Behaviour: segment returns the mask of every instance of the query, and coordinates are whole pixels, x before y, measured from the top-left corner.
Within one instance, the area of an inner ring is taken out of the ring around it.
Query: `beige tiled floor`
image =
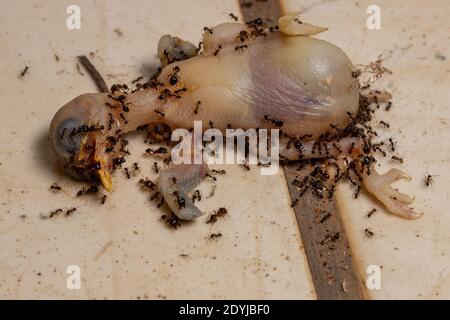
[[[315,296],[283,175],[262,178],[256,169],[248,172],[238,167],[227,167],[227,175],[219,178],[215,196],[201,204],[206,212],[226,205],[231,216],[211,227],[201,220],[184,226],[175,232],[163,226],[159,220],[161,212],[136,186],[137,179],[127,181],[118,171],[114,191],[102,208],[95,199],[76,199],[75,194],[81,185],[70,180],[55,169],[45,142],[46,131],[53,114],[60,106],[80,93],[95,91],[90,78],[78,74],[75,56],[95,52],[93,61],[109,82],[128,82],[142,74],[150,74],[156,65],[156,45],[161,34],[170,33],[198,43],[202,27],[229,20],[228,13],[239,13],[237,1],[143,1],[78,1],[82,10],[82,30],[70,31],[65,28],[66,10],[71,1],[21,1],[0,2],[0,90],[1,94],[0,145],[0,298],[241,298],[314,298]],[[343,1],[285,1],[285,10],[296,9],[301,5],[308,8],[304,18],[314,23],[330,27],[330,31],[319,36],[341,46],[357,64],[372,61],[381,53],[386,57],[386,65],[395,73],[382,82],[394,93],[394,106],[390,113],[380,113],[380,118],[392,124],[385,136],[395,135],[401,155],[406,159],[404,167],[414,178],[413,182],[400,186],[416,196],[417,207],[425,213],[422,219],[412,222],[388,215],[367,195],[355,202],[344,186],[339,191],[341,205],[363,279],[367,265],[382,265],[382,289],[369,292],[372,298],[450,298],[449,265],[449,173],[450,71],[448,1],[376,1],[382,10],[382,30],[370,31],[365,27],[367,1]],[[152,177],[151,160],[142,156],[145,147],[140,136],[132,136],[131,141],[132,157],[141,163],[144,175]],[[80,265],[83,281],[81,290],[67,290],[67,265]],[[79,212],[72,217],[43,220],[39,216],[56,208],[77,206]],[[435,184],[425,189],[420,182],[426,173],[434,174]],[[64,187],[64,193],[54,194],[47,189],[56,180]],[[364,239],[362,230],[369,227],[376,233],[374,240]],[[210,232],[221,232],[224,236],[218,241],[206,240]],[[380,209],[369,221],[363,214],[372,207]],[[17,76],[25,66],[30,66],[29,73],[21,79]],[[100,257],[96,258],[103,245],[113,242]],[[213,186],[208,182],[203,185],[206,195]],[[381,170],[386,170],[393,163],[385,162]],[[122,37],[114,33],[115,27],[123,32]],[[55,53],[61,58],[58,63],[54,57]],[[439,55],[447,56],[446,60],[438,59]]]

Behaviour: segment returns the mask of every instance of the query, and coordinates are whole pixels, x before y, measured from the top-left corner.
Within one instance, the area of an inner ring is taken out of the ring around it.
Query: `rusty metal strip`
[[[366,299],[364,289],[355,267],[352,257],[350,244],[337,208],[335,197],[319,199],[310,192],[307,192],[299,199],[299,189],[292,184],[295,179],[300,179],[311,172],[307,168],[297,171],[295,165],[284,166],[285,175],[292,201],[299,200],[294,209],[308,261],[309,266],[318,299]],[[276,23],[283,10],[279,0],[253,1],[248,0],[239,0],[241,11],[245,21],[261,18]]]
[[[336,205],[336,200],[334,196],[330,199],[326,197],[320,199],[313,195],[311,191],[307,191],[303,196],[299,198],[300,190],[293,183],[296,178],[299,182],[314,169],[312,168],[305,168],[299,171],[295,170],[298,165],[284,166],[285,175],[290,193],[291,199],[298,199],[298,203],[294,207],[295,212],[316,292],[319,299],[365,299],[364,291],[352,258],[351,249],[339,212]]]

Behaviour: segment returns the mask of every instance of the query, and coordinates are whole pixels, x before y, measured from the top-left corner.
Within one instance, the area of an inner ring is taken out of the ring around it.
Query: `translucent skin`
[[[216,128],[223,130],[229,125],[235,128],[272,128],[273,124],[263,118],[267,115],[283,122],[283,131],[293,136],[311,134],[316,137],[328,130],[330,124],[345,126],[348,120],[347,112],[355,113],[358,109],[359,89],[357,82],[352,76],[352,64],[343,51],[328,42],[307,37],[292,37],[277,33],[252,41],[245,49],[235,51],[235,44],[223,47],[217,55],[199,56],[167,66],[158,79],[166,86],[174,90],[187,88],[181,99],[172,99],[161,108],[165,114],[164,122],[172,127],[191,127],[194,120],[211,121]],[[170,85],[169,80],[175,66],[179,67],[179,82],[174,86]],[[201,101],[201,105],[197,114],[192,113],[197,101]]]

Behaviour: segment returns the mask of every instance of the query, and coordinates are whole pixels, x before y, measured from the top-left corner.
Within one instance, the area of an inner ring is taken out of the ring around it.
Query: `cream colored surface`
[[[138,177],[128,181],[120,171],[115,174],[115,188],[103,207],[98,199],[74,197],[82,185],[71,180],[56,171],[45,143],[49,122],[58,108],[78,94],[96,90],[90,78],[79,74],[76,68],[76,56],[94,51],[95,56],[92,60],[110,83],[129,82],[141,74],[150,75],[157,63],[157,43],[161,35],[168,32],[198,43],[203,27],[230,20],[227,13],[239,13],[236,1],[132,1],[78,1],[82,10],[82,30],[70,31],[65,28],[66,8],[72,1],[24,1],[1,1],[0,6],[1,105],[0,132],[0,298],[139,298],[143,299],[184,298],[295,298],[306,299],[315,297],[294,216],[289,207],[290,200],[282,173],[271,177],[261,177],[256,167],[250,173],[241,167],[226,167],[227,175],[218,178],[215,196],[200,203],[206,212],[225,206],[231,215],[213,226],[205,224],[206,216],[175,231],[168,228],[159,220],[164,211],[157,208],[137,186]],[[145,147],[142,136],[133,136],[131,140],[132,158],[140,162],[143,176],[156,177],[152,170],[153,159],[143,157]],[[82,290],[68,290],[66,286],[66,267],[77,264],[81,268]],[[72,216],[41,220],[40,215],[60,207],[67,208],[78,207],[78,212]],[[65,191],[54,195],[48,188],[54,182],[59,182]],[[204,182],[204,198],[211,192],[213,183]],[[221,232],[224,236],[216,241],[207,239],[210,234]],[[31,68],[21,80],[17,76],[26,65]],[[121,37],[114,32],[116,28],[124,32]],[[62,58],[58,63],[54,54]]]
[[[425,215],[419,220],[409,221],[387,214],[380,205],[365,193],[358,201],[352,199],[352,191],[344,187],[339,190],[339,204],[344,215],[345,225],[357,258],[362,278],[366,277],[366,268],[371,265],[381,266],[381,290],[369,290],[369,297],[394,299],[401,298],[422,299],[437,298],[450,299],[450,197],[449,193],[450,177],[450,21],[448,17],[450,10],[450,2],[446,0],[425,1],[419,0],[393,1],[343,1],[287,1],[286,10],[296,9],[300,3],[309,8],[304,15],[305,20],[323,26],[330,27],[329,31],[318,36],[339,45],[350,57],[355,64],[374,61],[380,53],[385,59],[385,65],[394,72],[380,83],[380,87],[387,88],[393,93],[393,106],[390,112],[378,111],[378,120],[385,120],[391,125],[390,129],[377,128],[385,139],[393,136],[398,143],[398,153],[405,158],[405,165],[385,161],[379,170],[384,172],[394,165],[404,169],[414,178],[412,182],[399,184],[402,190],[416,197],[415,207]],[[370,31],[366,27],[366,9],[371,3],[381,7],[382,29]],[[434,184],[428,188],[424,188],[423,179],[428,174],[433,175]],[[363,232],[367,227],[375,233],[374,239],[366,239]],[[378,208],[377,212],[369,219],[364,215],[373,208]]]
[[[82,76],[76,70],[76,55],[94,52],[93,62],[107,78],[108,83],[128,82],[142,74],[149,75],[156,65],[156,46],[160,35],[170,33],[198,43],[201,28],[229,20],[228,12],[238,13],[237,1],[144,1],[78,1],[82,9],[82,30],[70,31],[65,28],[66,8],[72,1],[21,1],[0,2],[0,89],[1,93],[0,150],[0,298],[236,298],[315,298],[305,257],[283,176],[261,177],[256,167],[249,172],[240,167],[226,167],[227,175],[218,177],[215,196],[199,204],[208,212],[223,206],[229,208],[230,216],[211,227],[201,219],[174,232],[158,220],[162,213],[136,185],[138,178],[126,180],[121,172],[115,174],[115,189],[103,207],[93,198],[78,199],[74,196],[82,185],[57,172],[45,144],[45,137],[50,120],[59,107],[80,93],[96,91],[88,75]],[[450,298],[449,241],[450,235],[449,186],[450,78],[450,23],[448,19],[450,5],[447,0],[423,1],[375,1],[382,8],[382,31],[368,31],[365,25],[366,9],[370,1],[286,1],[285,9],[297,10],[299,6],[309,7],[304,19],[311,23],[328,27],[329,31],[318,36],[339,45],[356,63],[368,63],[382,53],[388,67],[395,73],[382,82],[394,93],[394,106],[388,114],[380,110],[379,117],[392,125],[389,130],[380,129],[387,137],[393,135],[398,142],[399,152],[407,160],[403,166],[414,178],[413,182],[402,184],[401,188],[416,195],[416,207],[426,213],[421,220],[409,221],[386,214],[375,201],[364,194],[355,202],[346,187],[339,189],[339,201],[363,279],[366,266],[374,264],[382,266],[382,288],[368,292],[372,298]],[[153,160],[142,156],[145,147],[139,135],[131,139],[132,163],[134,158],[143,166],[142,175],[156,178],[151,168]],[[80,265],[83,281],[81,290],[67,290],[67,265]],[[40,219],[40,215],[60,207],[66,208],[75,206],[79,212],[68,218]],[[47,189],[54,182],[59,182],[66,191],[55,195]],[[427,173],[435,175],[431,188],[424,188],[421,181]],[[364,228],[370,228],[376,233],[373,239],[364,239]],[[220,231],[224,236],[217,241],[207,240],[208,235]],[[364,214],[374,206],[379,209],[370,220]],[[206,196],[214,185],[206,181],[202,187]],[[19,80],[18,73],[29,65],[29,73]],[[387,160],[381,170],[394,165]],[[124,32],[121,37],[113,30],[117,28]],[[57,63],[54,54],[62,59]],[[110,243],[103,253],[101,248]]]

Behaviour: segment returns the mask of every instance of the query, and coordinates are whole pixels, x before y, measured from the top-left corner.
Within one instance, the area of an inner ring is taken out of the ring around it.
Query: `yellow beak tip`
[[[109,192],[112,190],[113,186],[111,177],[109,173],[102,169],[98,171],[98,174],[102,183],[103,187]]]

